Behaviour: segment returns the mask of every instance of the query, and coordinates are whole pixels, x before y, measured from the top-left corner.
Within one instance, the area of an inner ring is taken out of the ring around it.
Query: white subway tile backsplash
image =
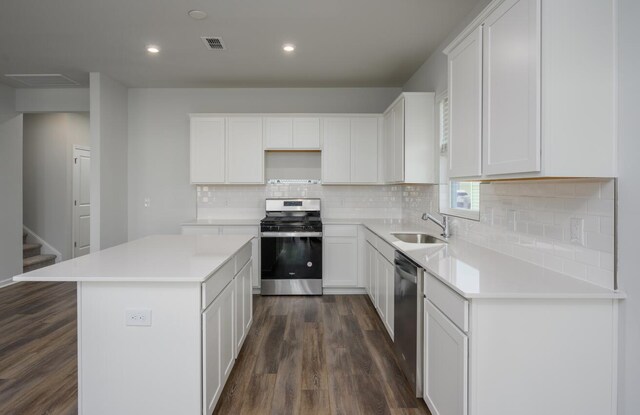
[[[577,179],[511,183],[497,182],[481,185],[480,222],[459,218],[452,218],[453,233],[470,241],[518,258],[541,265],[546,268],[565,273],[611,288],[614,282],[613,252],[614,218],[614,180]],[[419,186],[405,186],[403,193],[403,220],[418,225],[423,225],[419,219],[423,211],[438,212],[438,186]],[[585,246],[571,242],[570,224],[572,218],[583,219]],[[593,271],[587,271],[587,267],[592,267]]]

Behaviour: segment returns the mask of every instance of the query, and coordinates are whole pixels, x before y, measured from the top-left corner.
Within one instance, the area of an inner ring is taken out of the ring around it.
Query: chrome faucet
[[[442,215],[442,221],[440,221],[430,214],[426,213],[425,212],[422,216],[422,220],[428,221],[430,220],[440,227],[443,231],[441,235],[442,236],[446,239],[447,238],[451,235],[449,227],[449,220],[448,216]]]

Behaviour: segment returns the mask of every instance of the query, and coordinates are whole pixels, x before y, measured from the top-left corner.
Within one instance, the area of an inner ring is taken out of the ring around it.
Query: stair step
[[[40,244],[29,244],[25,243],[24,245],[23,243],[23,258],[27,258],[36,256],[41,254],[41,249],[42,245]]]
[[[26,258],[23,258],[23,272],[27,272],[31,271],[51,265],[55,263],[56,255],[44,254],[46,255],[39,255]]]

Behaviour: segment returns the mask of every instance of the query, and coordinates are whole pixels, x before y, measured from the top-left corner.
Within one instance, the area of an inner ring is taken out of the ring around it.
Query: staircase
[[[27,234],[23,233],[23,271],[24,273],[28,272],[54,264],[56,259],[56,255],[45,254],[41,254],[42,245],[40,244],[27,243]]]

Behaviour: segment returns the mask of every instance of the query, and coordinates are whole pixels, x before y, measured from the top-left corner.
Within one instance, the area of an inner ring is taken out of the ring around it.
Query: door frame
[[[77,223],[76,222],[76,207],[75,202],[79,196],[76,185],[77,180],[76,165],[75,161],[76,157],[76,151],[78,150],[87,151],[91,153],[91,149],[89,146],[77,145],[74,144],[72,147],[72,156],[71,160],[72,164],[71,187],[72,185],[71,200],[72,229],[71,248],[71,258],[75,258],[75,244]]]

